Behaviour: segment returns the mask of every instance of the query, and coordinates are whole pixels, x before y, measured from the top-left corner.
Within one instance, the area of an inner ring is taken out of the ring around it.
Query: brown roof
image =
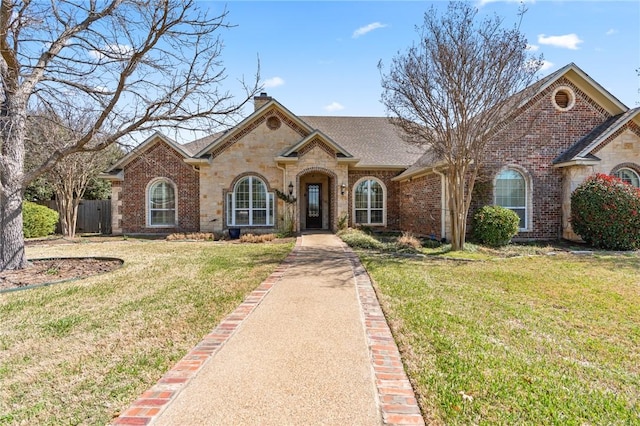
[[[400,135],[399,130],[385,117],[349,117],[327,116],[303,116],[298,117],[311,127],[320,131],[330,138],[337,144],[361,161],[356,166],[361,167],[371,166],[376,167],[389,166],[406,168],[416,162],[424,152],[424,150],[403,140]]]
[[[193,156],[224,134],[226,132],[217,132],[219,133],[212,134],[185,144],[181,145],[184,150],[192,156]]]

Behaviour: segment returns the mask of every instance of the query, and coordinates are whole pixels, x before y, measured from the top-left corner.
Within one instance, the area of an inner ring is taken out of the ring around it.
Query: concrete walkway
[[[244,302],[150,390],[144,394],[112,424],[195,425],[348,425],[423,424],[414,396],[401,364],[398,353],[366,273],[355,255],[336,236],[329,234],[309,234],[298,238],[296,247],[280,268],[255,291]]]

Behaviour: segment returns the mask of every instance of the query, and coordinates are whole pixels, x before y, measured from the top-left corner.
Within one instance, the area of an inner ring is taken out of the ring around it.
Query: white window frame
[[[243,226],[250,227],[274,227],[275,203],[274,193],[268,191],[268,186],[264,180],[254,175],[249,175],[241,178],[236,182],[232,190],[227,193],[227,207],[226,205],[227,218],[226,223],[228,227],[239,227]],[[236,205],[236,195],[238,187],[245,180],[249,180],[249,207],[239,209]],[[262,184],[264,188],[266,196],[266,208],[257,208],[253,206],[253,191],[252,191],[254,180],[256,180]],[[253,219],[254,211],[262,211],[266,209],[266,223],[262,224],[255,224]],[[239,210],[248,210],[248,223],[236,224],[236,212]]]
[[[146,226],[153,228],[175,228],[178,222],[178,193],[177,186],[174,182],[167,178],[162,177],[160,178],[155,178],[148,183],[145,193],[146,193],[146,204],[145,208],[146,212]],[[155,209],[151,207],[151,192],[155,186],[162,183],[165,183],[171,186],[174,192],[174,207],[171,209]],[[170,224],[154,224],[152,221],[152,211],[170,211],[174,210],[174,221]]]
[[[385,184],[378,178],[371,176],[365,176],[357,181],[352,188],[352,211],[353,223],[357,225],[376,226],[386,227],[387,221],[387,189]],[[379,184],[382,190],[382,222],[371,223],[371,210],[380,210],[379,208],[371,209],[371,193],[369,190],[369,196],[367,200],[367,208],[356,208],[356,188],[365,181],[374,181]],[[367,222],[357,222],[357,217],[356,210],[367,210]]]
[[[629,184],[634,187],[639,188],[640,188],[640,174],[633,169],[629,167],[620,167],[620,168],[616,170],[611,174],[614,176]],[[619,174],[623,172],[630,172],[635,178],[638,185],[634,185],[634,183],[633,182],[629,182],[622,177],[617,174]]]
[[[514,211],[516,210],[524,209],[524,226],[519,228],[520,232],[531,231],[531,213],[532,197],[531,184],[529,176],[521,167],[509,166],[500,170],[495,176],[493,185],[494,191],[493,197],[494,205],[500,205],[498,202],[497,183],[502,173],[510,171],[518,173],[524,182],[524,200],[525,202],[523,206],[501,206]]]

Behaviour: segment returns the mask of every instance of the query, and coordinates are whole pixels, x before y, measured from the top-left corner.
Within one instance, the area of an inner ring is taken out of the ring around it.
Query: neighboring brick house
[[[243,228],[245,232],[271,232],[283,226],[284,202],[277,197],[276,190],[296,197],[295,231],[314,229],[335,230],[340,217],[348,215],[349,224],[410,231],[440,239],[450,236],[445,171],[440,162],[419,148],[404,141],[388,119],[381,117],[298,117],[264,93],[255,98],[255,110],[249,117],[228,131],[181,145],[158,133],[152,136],[112,167],[104,176],[113,182],[113,233],[165,233],[190,231],[223,232],[230,228]],[[630,110],[575,65],[570,64],[530,86],[528,101],[514,110],[513,121],[496,135],[489,147],[487,161],[479,184],[475,204],[501,204],[513,209],[521,218],[520,239],[576,238],[570,228],[570,194],[587,176],[597,173],[616,174],[637,187],[640,183],[640,109]]]

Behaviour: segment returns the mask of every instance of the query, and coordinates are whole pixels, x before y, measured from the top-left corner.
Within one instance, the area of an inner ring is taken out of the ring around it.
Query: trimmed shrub
[[[587,243],[595,247],[613,250],[632,250],[640,248],[640,190],[612,176],[601,174],[597,174],[584,181],[573,193],[571,197],[571,221],[574,232],[580,236]]]
[[[59,213],[56,211],[44,206],[28,201],[23,201],[23,230],[25,238],[30,238],[43,237],[54,233],[59,217]]]
[[[474,236],[483,244],[493,247],[499,247],[507,245],[518,232],[519,228],[519,216],[511,210],[500,206],[484,206],[475,213],[473,227]]]

